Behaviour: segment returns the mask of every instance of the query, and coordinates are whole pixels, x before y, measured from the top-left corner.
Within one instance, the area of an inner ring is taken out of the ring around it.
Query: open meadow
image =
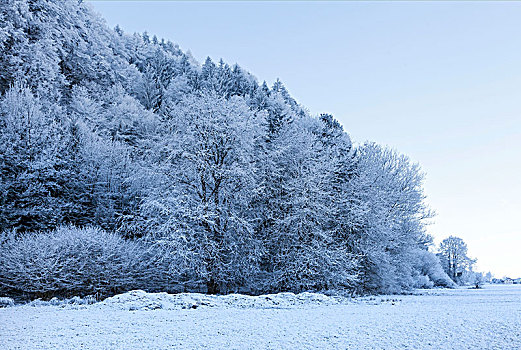
[[[167,298],[143,293],[139,298],[131,300],[122,296],[104,302],[86,306],[17,306],[0,309],[0,331],[2,335],[2,349],[308,349],[521,349],[521,285],[485,285],[483,289],[455,289],[421,290],[415,295],[379,296],[340,300],[328,298],[310,297],[296,304],[285,295],[272,295],[269,303],[258,302],[264,297],[251,298],[238,296],[216,297],[206,302],[196,295],[185,294],[181,300],[166,302]],[[190,305],[198,305],[195,310]]]

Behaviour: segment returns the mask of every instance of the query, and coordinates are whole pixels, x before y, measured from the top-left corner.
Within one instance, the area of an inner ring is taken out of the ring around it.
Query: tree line
[[[279,79],[270,88],[237,65],[207,60],[201,65],[176,45],[146,33],[129,35],[117,26],[113,31],[85,4],[77,1],[23,0],[2,0],[0,11],[0,213],[1,246],[0,261],[5,268],[0,272],[0,289],[7,293],[55,295],[97,293],[106,295],[133,288],[173,291],[197,290],[212,293],[245,292],[252,293],[335,289],[356,292],[396,292],[415,287],[449,286],[453,283],[444,271],[437,256],[429,251],[433,239],[425,231],[426,221],[433,215],[426,205],[422,186],[423,174],[418,165],[396,151],[370,142],[355,146],[341,124],[330,114],[311,116],[290,94]],[[93,269],[103,263],[105,270]]]

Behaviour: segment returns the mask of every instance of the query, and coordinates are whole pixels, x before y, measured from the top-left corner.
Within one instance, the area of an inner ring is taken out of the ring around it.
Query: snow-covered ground
[[[235,295],[218,297],[212,297],[196,294],[167,295],[163,293],[153,294],[135,291],[114,297],[93,305],[62,305],[18,306],[0,309],[0,349],[521,349],[521,285],[486,285],[484,289],[428,290],[418,291],[418,295],[368,297],[349,300],[308,293],[297,295],[289,293],[256,297]]]

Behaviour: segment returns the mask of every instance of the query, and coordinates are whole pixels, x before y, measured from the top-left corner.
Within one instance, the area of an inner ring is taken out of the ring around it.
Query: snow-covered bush
[[[471,272],[469,278],[469,283],[474,286],[474,288],[478,289],[482,287],[485,282],[485,278],[482,272]]]
[[[421,288],[430,288],[434,286],[441,287],[448,287],[450,288],[455,287],[455,284],[445,272],[441,266],[438,257],[434,254],[426,250],[417,250],[416,254],[416,269],[420,275],[417,279],[414,287]],[[427,279],[430,282],[426,282]]]
[[[433,280],[432,282],[427,275],[420,275],[415,279],[415,283],[414,287],[417,288],[427,288],[425,289],[433,288],[434,286]]]
[[[4,307],[8,307],[16,305],[15,304],[13,299],[9,297],[0,297],[0,308]]]
[[[115,234],[94,228],[76,228],[69,226],[64,226],[50,232],[17,234],[13,232],[7,232],[1,235],[0,252],[0,294],[22,296],[31,298],[40,297],[44,298],[95,295],[99,298],[125,291],[138,288],[150,290],[168,290],[168,262],[160,252],[142,242],[126,240]]]
[[[48,301],[40,299],[37,299],[30,302],[27,305],[34,307],[47,306],[57,306],[64,307],[70,305],[89,305],[94,304],[98,301],[95,296],[89,295],[90,296],[80,297],[76,296],[71,298],[60,299],[56,297],[54,297]]]

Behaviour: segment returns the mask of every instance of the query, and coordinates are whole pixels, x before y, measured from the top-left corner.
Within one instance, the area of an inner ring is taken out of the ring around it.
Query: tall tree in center
[[[199,277],[205,282],[209,293],[218,293],[243,283],[254,263],[256,249],[250,203],[256,189],[254,147],[258,137],[260,116],[251,112],[242,98],[234,97],[227,100],[208,93],[199,97],[192,95],[184,99],[173,112],[169,132],[170,140],[166,142],[162,151],[165,155],[160,162],[160,170],[168,180],[163,182],[146,201],[145,209],[160,211],[165,215],[159,216],[158,228],[162,235],[183,242],[182,247],[190,252],[191,263],[196,262]],[[152,215],[157,221],[158,215]]]

